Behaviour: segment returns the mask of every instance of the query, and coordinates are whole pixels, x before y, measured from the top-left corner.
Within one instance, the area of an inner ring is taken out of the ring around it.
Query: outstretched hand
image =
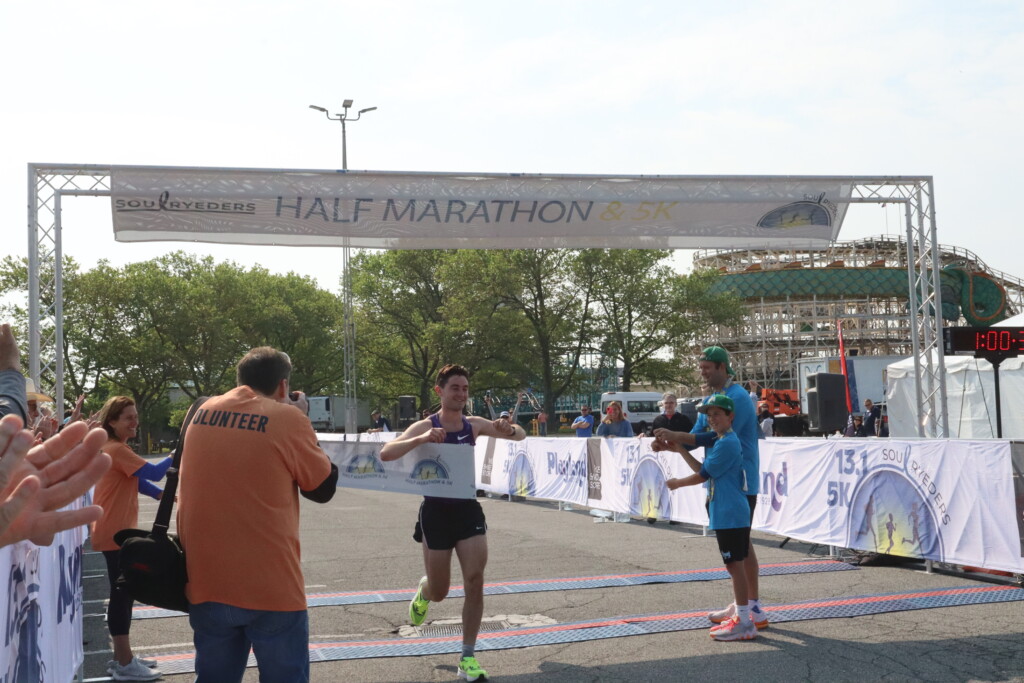
[[[502,417],[493,421],[492,424],[497,432],[501,435],[507,437],[511,437],[515,432],[514,425],[506,418]]]
[[[653,431],[653,435],[657,441],[660,441],[666,444],[674,444],[681,445],[683,432],[678,432],[663,428],[658,428]]]
[[[22,540],[28,539],[39,545],[49,545],[57,532],[99,520],[103,509],[94,505],[75,510],[58,510],[80,497],[96,483],[110,467],[110,457],[99,450],[108,438],[104,430],[91,430],[82,422],[70,424],[62,431],[33,448],[33,435],[22,427],[21,419],[16,416],[8,416],[0,420],[0,547]]]

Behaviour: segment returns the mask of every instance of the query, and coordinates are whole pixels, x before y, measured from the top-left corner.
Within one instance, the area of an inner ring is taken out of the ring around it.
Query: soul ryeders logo
[[[254,215],[256,211],[256,202],[240,202],[228,199],[214,199],[210,198],[196,199],[177,199],[172,197],[169,191],[164,191],[156,199],[138,198],[116,198],[113,203],[115,213],[176,213]]]
[[[830,482],[829,507],[847,508],[847,547],[895,555],[924,558],[944,561],[944,544],[941,529],[950,522],[946,500],[929,470],[915,455],[912,445],[904,448],[884,447],[880,452],[880,457],[872,462],[865,451],[857,452],[846,448],[837,452],[837,462],[846,481]]]

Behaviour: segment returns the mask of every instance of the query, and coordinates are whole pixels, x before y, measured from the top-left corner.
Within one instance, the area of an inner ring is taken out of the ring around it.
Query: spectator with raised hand
[[[599,425],[596,436],[609,438],[614,437],[624,437],[626,438],[634,436],[632,427],[625,414],[619,401],[613,401],[608,404],[606,415]]]
[[[23,428],[21,417],[10,415],[0,419],[0,547],[23,540],[30,540],[38,545],[50,545],[56,533],[92,522],[100,517],[102,509],[94,504],[73,511],[60,509],[82,496],[100,479],[110,466],[110,458],[100,451],[105,437],[98,429],[90,431],[84,423],[74,425],[41,444],[33,446],[34,436]]]
[[[30,415],[36,415],[31,428],[37,438],[37,443],[46,440],[59,431],[60,424],[50,407],[38,404],[53,401],[48,397],[33,391],[34,385],[29,384],[27,393],[28,397]],[[26,381],[31,384],[31,379]]]
[[[21,371],[20,360],[20,353],[9,324],[5,323],[0,326],[0,417],[8,415],[15,415],[19,417],[22,425],[29,424],[28,403],[26,393],[26,381]]]
[[[73,409],[65,413],[66,417],[61,427],[62,428],[68,424],[84,419],[82,417],[82,409],[85,398],[85,394],[80,394],[76,401]]]

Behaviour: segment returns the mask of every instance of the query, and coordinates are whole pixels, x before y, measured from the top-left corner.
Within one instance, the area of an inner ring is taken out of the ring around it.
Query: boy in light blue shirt
[[[744,488],[743,458],[740,441],[732,429],[734,414],[734,401],[724,394],[715,394],[704,404],[698,407],[698,411],[706,416],[708,424],[718,437],[706,453],[703,462],[698,462],[685,450],[666,440],[657,439],[652,446],[653,451],[673,450],[682,454],[695,473],[687,477],[669,479],[666,483],[670,491],[684,486],[701,485],[708,481],[707,504],[710,528],[716,531],[717,542],[727,570],[731,578],[736,608],[734,616],[711,628],[712,639],[725,641],[754,639],[757,634],[757,628],[751,618],[748,602],[748,590],[745,565],[750,541],[750,524],[749,507]]]

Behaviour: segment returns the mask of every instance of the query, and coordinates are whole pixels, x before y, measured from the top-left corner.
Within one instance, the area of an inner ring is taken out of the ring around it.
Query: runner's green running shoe
[[[458,676],[466,680],[471,683],[475,681],[487,681],[487,672],[480,667],[475,657],[462,657],[458,669]]]
[[[423,576],[419,583],[418,589],[409,606],[409,617],[412,624],[418,627],[425,619],[430,602],[422,597],[423,586],[427,585],[427,576]]]

